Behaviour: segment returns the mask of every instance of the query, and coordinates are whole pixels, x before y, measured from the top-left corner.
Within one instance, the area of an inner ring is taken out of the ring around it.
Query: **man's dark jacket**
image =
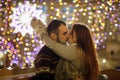
[[[40,50],[35,60],[36,75],[36,77],[37,79],[35,80],[54,80],[54,72],[57,64],[60,58],[60,57],[55,54],[52,50],[45,45],[40,49]]]

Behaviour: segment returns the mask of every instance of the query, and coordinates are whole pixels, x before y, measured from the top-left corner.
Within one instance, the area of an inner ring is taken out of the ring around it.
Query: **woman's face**
[[[71,31],[72,33],[71,29],[68,33],[69,37],[68,39],[68,43],[71,44],[76,43],[76,35],[74,30],[72,34]]]

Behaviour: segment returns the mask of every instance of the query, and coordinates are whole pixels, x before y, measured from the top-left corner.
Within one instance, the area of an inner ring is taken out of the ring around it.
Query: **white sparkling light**
[[[22,36],[25,36],[26,33],[30,33],[28,34],[32,35],[34,30],[33,29],[30,24],[31,20],[34,18],[36,18],[40,20],[45,24],[46,24],[46,15],[41,8],[41,6],[37,6],[36,4],[30,4],[29,0],[28,2],[27,0],[25,4],[23,4],[20,2],[18,3],[18,7],[14,8],[12,8],[13,13],[14,14],[10,15],[10,19],[12,20],[10,24],[11,27],[15,28],[14,33],[21,32]]]
[[[9,66],[7,69],[10,70],[14,69],[13,68]]]
[[[108,60],[104,59],[103,58],[102,63],[106,63],[107,61]]]

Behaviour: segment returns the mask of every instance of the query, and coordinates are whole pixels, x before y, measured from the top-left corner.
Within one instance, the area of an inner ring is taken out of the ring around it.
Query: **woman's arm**
[[[77,46],[73,45],[67,46],[68,45],[61,44],[54,41],[47,35],[46,29],[44,24],[39,20],[34,19],[31,21],[31,25],[36,32],[41,38],[44,43],[56,53],[56,54],[65,59],[70,60],[74,59],[76,55],[76,48],[75,47]]]
[[[58,43],[54,41],[46,34],[42,34],[42,37],[41,38],[46,45],[50,48],[58,55],[63,58],[68,60],[72,60],[76,58],[76,46],[75,45],[71,45],[67,46],[68,45]]]
[[[46,25],[44,24],[43,23],[41,20],[33,19],[31,21],[31,25],[35,31],[36,33],[37,34],[41,37],[42,34],[46,32]]]

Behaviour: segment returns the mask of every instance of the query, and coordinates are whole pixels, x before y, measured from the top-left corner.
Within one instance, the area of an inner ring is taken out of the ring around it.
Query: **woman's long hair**
[[[83,52],[85,53],[84,56],[85,56],[84,59],[85,60],[84,63],[85,65],[83,71],[84,71],[83,74],[84,78],[85,76],[85,80],[97,80],[99,75],[99,71],[97,59],[96,55],[96,51],[92,37],[91,33],[89,29],[86,25],[82,24],[74,24],[72,28],[72,34],[73,36],[73,32],[74,30],[77,38],[77,46],[81,48],[82,48]]]

